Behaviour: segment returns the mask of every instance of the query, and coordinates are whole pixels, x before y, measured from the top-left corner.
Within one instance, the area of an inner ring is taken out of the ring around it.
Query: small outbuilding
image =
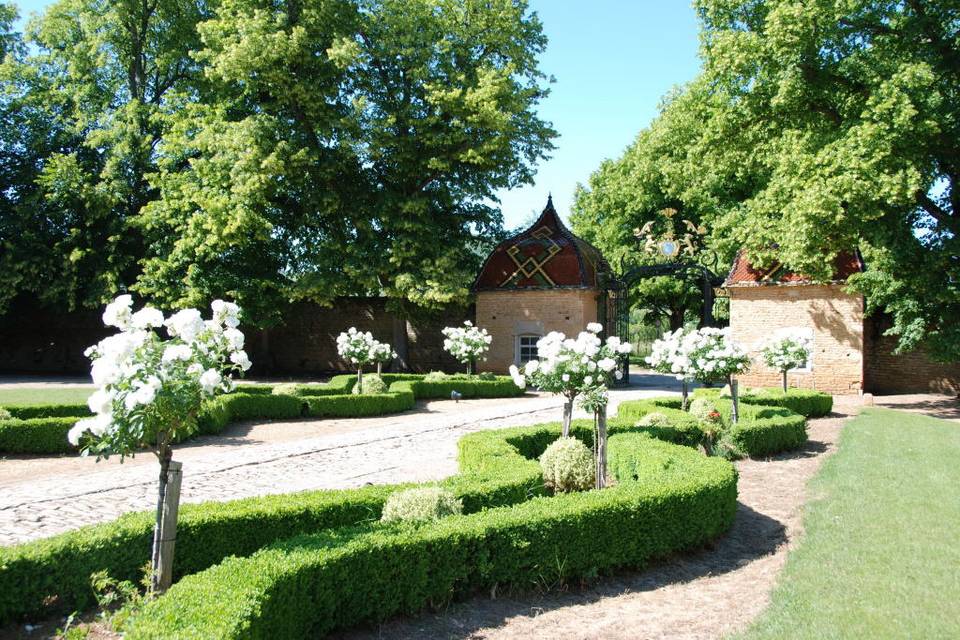
[[[561,222],[550,197],[539,218],[528,228],[500,243],[487,258],[471,289],[476,294],[476,324],[489,332],[493,339],[487,359],[479,366],[481,370],[503,373],[511,364],[519,365],[537,357],[536,342],[549,331],[561,331],[568,335],[575,335],[590,323],[609,317],[600,311],[606,300],[601,282],[609,267],[598,249],[575,235]]]

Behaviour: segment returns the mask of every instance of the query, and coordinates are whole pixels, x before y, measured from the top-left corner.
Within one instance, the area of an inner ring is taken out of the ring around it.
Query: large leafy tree
[[[281,297],[302,297],[324,302],[344,293],[382,293],[402,304],[430,307],[464,299],[478,261],[471,247],[478,237],[500,231],[500,213],[486,204],[497,189],[530,181],[533,164],[549,150],[553,131],[534,112],[544,92],[536,58],[546,44],[539,21],[522,0],[334,0],[268,3],[257,0],[224,0],[215,16],[199,26],[203,46],[193,56],[203,63],[218,99],[180,110],[161,148],[161,170],[152,181],[162,196],[147,208],[142,222],[156,240],[139,287],[157,297],[193,303],[227,284],[246,308],[268,315]]]
[[[936,358],[960,359],[960,239],[960,3],[954,1],[802,0],[699,0],[695,3],[703,23],[704,82],[712,89],[714,111],[697,151],[704,164],[729,175],[747,174],[753,183],[751,196],[721,213],[726,234],[747,246],[753,258],[762,262],[776,259],[820,279],[830,279],[832,257],[860,246],[869,271],[852,282],[865,295],[870,306],[890,313],[902,348],[910,349],[925,341]]]
[[[29,26],[26,41],[14,46],[0,68],[3,118],[2,175],[3,208],[0,229],[4,245],[0,310],[18,293],[35,296],[47,304],[70,308],[95,305],[134,282],[145,250],[142,237],[134,223],[142,207],[158,195],[147,182],[147,174],[156,170],[154,148],[163,135],[163,113],[170,105],[168,96],[182,91],[198,96],[197,66],[187,53],[197,43],[195,26],[206,10],[206,4],[185,0],[60,0]]]

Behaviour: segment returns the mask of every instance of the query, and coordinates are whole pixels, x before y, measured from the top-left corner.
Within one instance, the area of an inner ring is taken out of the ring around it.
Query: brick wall
[[[480,370],[504,373],[515,361],[516,336],[524,334],[544,335],[551,331],[561,331],[568,335],[575,335],[584,329],[586,324],[597,321],[597,301],[598,291],[593,289],[558,289],[552,290],[518,291],[482,291],[477,294],[476,309],[477,325],[488,330],[493,339],[487,360],[479,365]]]
[[[866,324],[866,366],[865,370],[866,382],[865,387],[867,391],[878,394],[905,393],[922,393],[931,392],[956,394],[960,393],[960,363],[946,364],[933,362],[923,350],[900,354],[893,354],[898,340],[895,336],[884,336],[884,331],[890,326],[888,320],[882,318],[869,318]]]
[[[836,394],[859,393],[863,380],[863,301],[861,296],[844,293],[840,285],[771,285],[728,288],[730,299],[730,324],[733,338],[750,351],[751,355],[758,356],[760,345],[775,329],[801,327],[812,329],[813,349],[812,366],[810,372],[792,372],[788,374],[788,385],[795,387],[812,388]],[[748,386],[777,386],[781,384],[780,374],[767,368],[756,356],[751,371],[740,378],[741,384]]]
[[[405,360],[394,367],[422,371],[438,370],[453,371],[462,369],[461,365],[443,351],[441,329],[473,318],[473,309],[456,307],[410,320],[403,320],[388,312],[384,298],[342,298],[332,307],[323,307],[310,303],[293,304],[284,314],[284,323],[264,331],[242,327],[247,337],[247,350],[254,364],[251,375],[306,376],[350,370],[351,366],[338,358],[335,341],[336,336],[351,325],[372,333],[377,339],[391,343]],[[111,333],[102,326],[99,312],[56,314],[38,309],[22,309],[0,319],[0,373],[88,374],[90,362],[82,355],[85,349]],[[404,339],[406,343],[406,354],[401,353]]]

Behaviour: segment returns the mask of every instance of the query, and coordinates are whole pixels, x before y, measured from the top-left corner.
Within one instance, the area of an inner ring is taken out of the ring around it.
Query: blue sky
[[[544,72],[555,77],[551,95],[541,103],[540,113],[560,133],[551,159],[540,163],[535,185],[500,193],[506,227],[513,228],[543,208],[549,191],[559,212],[567,217],[576,183],[585,181],[603,159],[617,156],[654,117],[661,97],[674,86],[692,80],[699,70],[696,16],[687,0],[531,0],[532,7],[539,14],[550,42],[540,64]],[[22,14],[43,10],[49,0],[15,0]]]

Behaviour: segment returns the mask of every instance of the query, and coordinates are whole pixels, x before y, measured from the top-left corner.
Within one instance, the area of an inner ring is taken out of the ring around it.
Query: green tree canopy
[[[37,143],[17,146],[23,172],[0,228],[26,229],[23,239],[11,238],[20,254],[5,253],[7,291],[40,293],[51,303],[94,304],[127,287],[169,306],[198,304],[217,296],[235,297],[260,323],[275,319],[283,301],[300,298],[326,302],[342,294],[385,294],[402,305],[427,308],[465,299],[477,262],[477,240],[501,232],[501,213],[487,204],[498,189],[530,182],[535,163],[549,152],[554,131],[534,111],[547,90],[536,59],[547,44],[538,19],[523,0],[264,0],[60,0],[27,30],[31,50],[4,64],[4,100],[19,100],[37,113],[16,127]]]

